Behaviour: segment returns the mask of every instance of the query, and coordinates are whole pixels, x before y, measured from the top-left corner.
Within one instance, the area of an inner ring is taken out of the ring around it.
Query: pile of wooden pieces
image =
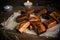
[[[21,15],[16,18],[16,21],[21,23],[18,25],[17,25],[16,29],[21,33],[23,33],[28,27],[30,30],[34,30],[37,34],[40,34],[46,32],[46,30],[53,27],[58,23],[60,22],[60,15],[58,14],[54,11],[53,11],[50,13],[47,12],[47,9],[42,9],[35,13],[35,10],[31,8],[32,9],[27,9],[23,12],[25,13]],[[41,22],[41,20],[40,16],[42,16],[45,20],[46,19],[45,21]],[[31,18],[31,14],[35,14],[32,16]],[[43,17],[43,16],[44,16],[45,17]]]

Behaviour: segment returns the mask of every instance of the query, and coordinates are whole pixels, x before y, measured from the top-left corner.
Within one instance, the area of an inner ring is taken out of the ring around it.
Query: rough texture
[[[13,30],[7,30],[3,29],[5,30],[1,29],[0,30],[0,35],[1,33],[0,37],[2,37],[0,39],[3,40],[49,40],[45,37],[41,37],[36,35],[37,36],[33,35],[24,33],[21,34]]]

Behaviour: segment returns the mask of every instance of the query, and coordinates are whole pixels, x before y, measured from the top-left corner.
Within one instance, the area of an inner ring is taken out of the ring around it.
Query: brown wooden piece
[[[46,26],[47,28],[48,29],[54,27],[57,23],[55,20],[51,19],[49,20],[47,20],[43,22]]]
[[[25,31],[26,29],[30,24],[29,20],[28,22],[26,22],[19,24],[16,28],[20,33],[21,31],[21,33]]]
[[[28,19],[27,16],[23,15],[24,16],[19,16],[16,18],[16,22],[21,22]]]
[[[54,11],[51,13],[50,12],[50,16],[55,20],[58,22],[59,22],[59,18],[60,18],[58,14]]]
[[[39,11],[35,14],[39,19],[40,17],[40,15],[47,13],[47,10],[45,9],[43,9]]]
[[[33,26],[31,24],[29,27],[30,30],[33,30]]]
[[[33,26],[34,30],[38,33],[42,33],[42,32],[46,31],[46,29],[44,25],[39,21],[35,21],[33,24]]]

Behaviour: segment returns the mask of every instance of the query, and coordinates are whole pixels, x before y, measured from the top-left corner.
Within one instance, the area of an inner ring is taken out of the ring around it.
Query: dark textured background
[[[12,13],[13,12],[8,13],[2,11],[4,11],[3,7],[6,5],[12,5],[14,7],[20,6],[24,6],[23,3],[27,1],[25,0],[0,0],[0,21],[1,19],[0,24],[3,20],[5,16],[6,20]],[[48,9],[49,11],[51,6],[52,9],[53,7],[55,11],[56,10],[59,14],[60,12],[59,8],[60,10],[60,2],[57,0],[29,0],[34,3],[33,4],[33,5],[37,5],[38,3],[39,7],[41,5],[42,6],[46,6]],[[9,15],[6,15],[7,14]]]
[[[52,6],[57,7],[59,10],[60,4],[59,0],[29,0],[34,3],[35,6],[38,2],[39,5],[48,5],[48,4]],[[24,2],[26,2],[26,0],[0,0],[0,5],[4,6],[5,5],[9,4],[15,6],[23,5]]]

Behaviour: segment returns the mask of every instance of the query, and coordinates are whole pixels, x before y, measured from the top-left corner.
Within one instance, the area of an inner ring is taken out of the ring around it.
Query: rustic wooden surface
[[[19,32],[12,30],[4,30],[0,29],[0,39],[3,40],[48,40],[46,37],[42,37],[35,35],[28,34],[24,33],[20,34]]]

